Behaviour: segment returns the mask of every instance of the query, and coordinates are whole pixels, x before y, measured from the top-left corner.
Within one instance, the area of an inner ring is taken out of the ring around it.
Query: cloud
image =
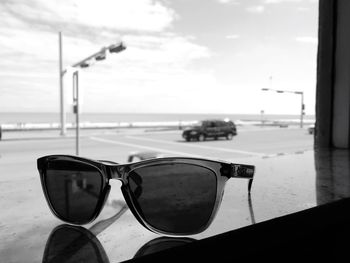
[[[303,37],[296,37],[296,41],[298,42],[310,44],[316,44],[318,43],[318,39],[315,37],[305,36],[301,36]]]
[[[238,0],[217,0],[219,3],[224,4],[240,4]]]
[[[316,3],[320,0],[263,0],[263,3],[266,4],[273,4],[288,3],[288,2],[291,3],[300,3],[305,2]]]
[[[33,0],[29,2],[17,0],[3,0],[0,4],[0,14],[2,21],[0,28],[0,94],[0,111],[59,111],[58,50],[58,30],[63,32],[63,63],[65,68],[96,52],[102,47],[122,40],[127,46],[126,50],[117,54],[108,54],[107,60],[95,62],[93,66],[80,70],[79,77],[80,87],[84,94],[84,111],[107,112],[151,112],[181,111],[188,112],[221,112],[252,110],[249,104],[232,105],[232,97],[241,97],[247,93],[247,100],[251,96],[250,91],[244,88],[232,89],[232,85],[226,85],[219,77],[215,62],[215,57],[207,46],[202,45],[199,38],[178,33],[175,23],[180,16],[171,8],[170,1],[144,0],[130,0],[126,1],[110,0],[93,1],[85,0]],[[256,57],[242,47],[242,53],[246,52],[247,56],[237,58],[240,62],[235,61],[239,74],[229,75],[233,83],[241,78],[248,79],[252,71],[251,66],[245,66],[247,59],[252,58],[248,65],[261,65],[277,57],[275,48],[270,52],[271,58],[262,57],[257,64]],[[67,96],[72,96],[72,77],[70,71],[63,77]],[[232,35],[221,35],[222,40],[233,41],[241,37],[232,31]],[[247,10],[256,13],[262,13],[268,7],[259,5]],[[234,86],[254,88],[253,84],[247,84],[245,80]],[[239,4],[239,2],[220,0],[221,4]],[[292,40],[307,42],[300,31],[301,38]],[[225,96],[223,104],[222,94],[237,94],[237,96]],[[262,56],[267,53],[263,48],[257,53]],[[269,72],[271,67],[258,66],[264,69]],[[231,62],[229,71],[233,72]],[[217,4],[221,9],[226,6]],[[218,91],[213,95],[213,89]],[[212,101],[220,101],[219,104]]]
[[[265,7],[261,5],[256,5],[258,6],[251,6],[246,8],[247,11],[251,13],[261,14],[262,13],[265,11]]]
[[[179,36],[171,32],[171,27],[176,15],[174,11],[158,2],[150,0],[130,0],[126,1],[110,0],[102,0],[98,1],[90,0],[56,0],[52,1],[36,0],[29,3],[17,0],[12,0],[0,6],[0,13],[6,26],[0,27],[0,55],[7,57],[21,54],[21,59],[54,60],[57,56],[57,40],[58,30],[63,32],[63,53],[70,63],[96,51],[104,46],[123,40],[121,35],[129,35],[124,40],[135,47],[138,45],[138,50],[161,50],[170,53],[166,55],[171,58],[178,56],[186,55],[187,59],[193,59],[207,55],[207,49],[199,45],[193,44],[191,39]],[[61,31],[61,25],[68,26]]]
[[[45,27],[45,23],[50,27],[62,27],[66,29],[72,26],[80,26],[96,28],[103,27],[110,30],[143,30],[157,32],[161,31],[169,27],[176,18],[176,14],[170,9],[158,2],[149,0],[130,0],[126,1],[120,0],[101,0],[97,1],[91,0],[54,0],[50,1],[42,0],[37,0],[26,2],[19,0],[5,2],[7,3],[1,6],[14,17],[21,21],[30,22],[36,26]]]
[[[236,39],[240,38],[240,35],[234,34],[230,35],[227,35],[226,38],[229,39]]]
[[[147,63],[179,63],[183,65],[189,63],[193,60],[203,58],[207,58],[211,56],[211,52],[207,48],[193,43],[188,40],[190,39],[180,36],[146,36],[129,35],[124,37],[127,44],[129,51],[127,57],[134,62],[138,61],[142,62],[143,61]]]
[[[288,2],[300,2],[304,0],[263,0],[263,3],[268,4],[274,4]]]
[[[301,12],[305,12],[310,10],[310,8],[304,7],[298,7],[297,10]]]
[[[209,85],[212,78],[210,72],[203,72],[192,65],[196,60],[209,58],[212,54],[208,48],[195,43],[191,37],[177,34],[172,31],[173,22],[177,19],[177,14],[171,9],[159,2],[148,0],[130,0],[126,1],[108,0],[93,1],[81,0],[68,1],[68,0],[52,1],[36,0],[29,3],[17,0],[0,3],[0,12],[3,26],[0,27],[0,66],[1,70],[0,79],[0,110],[14,111],[31,109],[35,111],[48,110],[57,110],[58,104],[58,31],[62,30],[64,69],[96,52],[102,47],[122,40],[127,46],[127,50],[117,54],[108,54],[107,59],[81,71],[80,76],[81,87],[86,91],[88,104],[91,110],[102,111],[125,110],[131,109],[130,100],[137,92],[142,105],[143,97],[151,100],[158,94],[167,93],[171,90],[176,90],[180,85],[185,93],[186,82],[196,86]],[[72,79],[69,71],[64,77],[66,93],[71,94]],[[105,100],[111,102],[112,108],[104,109]],[[19,97],[23,104],[16,103]]]

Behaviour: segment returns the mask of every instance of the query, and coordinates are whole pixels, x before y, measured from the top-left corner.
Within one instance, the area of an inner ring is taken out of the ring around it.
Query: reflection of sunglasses
[[[64,225],[60,225],[52,231],[47,241],[43,257],[43,263],[67,263],[71,262],[98,263],[106,263],[110,262],[106,253],[103,247],[96,236],[87,229],[78,226]],[[134,258],[154,253],[193,242],[196,239],[181,237],[183,238],[167,237],[159,237],[148,242],[139,249],[134,256]]]
[[[254,166],[197,158],[175,157],[158,158],[129,164],[118,164],[107,161],[97,161],[74,156],[60,155],[52,155],[39,158],[37,162],[44,194],[53,213],[62,220],[74,224],[85,224],[91,222],[99,215],[108,196],[110,190],[109,179],[116,179],[122,181],[121,191],[130,209],[139,222],[148,229],[157,233],[172,235],[190,235],[204,231],[211,223],[220,205],[225,184],[229,178],[244,178],[249,179],[248,192],[250,192],[254,173]]]
[[[43,263],[52,263],[85,262],[108,263],[109,260],[102,246],[96,237],[89,231],[84,228],[76,226],[66,225],[60,225],[53,230],[50,235],[47,241],[43,257]]]

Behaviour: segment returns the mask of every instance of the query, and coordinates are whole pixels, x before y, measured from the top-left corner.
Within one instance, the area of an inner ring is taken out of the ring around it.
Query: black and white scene
[[[328,259],[336,263],[346,254],[345,242],[350,235],[350,153],[350,31],[350,2],[345,0],[55,0],[5,0],[0,3],[0,243],[0,261],[13,263],[124,262],[228,262],[246,260]]]

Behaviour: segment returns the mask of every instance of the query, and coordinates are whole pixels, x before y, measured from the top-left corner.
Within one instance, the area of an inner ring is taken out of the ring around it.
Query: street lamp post
[[[126,49],[122,41],[121,43],[114,44],[104,47],[99,51],[72,65],[73,68],[85,68],[90,66],[88,62],[93,59],[100,61],[106,59],[106,55],[107,49],[111,53],[118,53]],[[65,111],[64,108],[64,97],[63,78],[67,70],[63,70],[62,65],[62,39],[61,32],[59,32],[59,61],[60,95],[60,100],[61,122],[61,135],[66,135]],[[76,155],[79,155],[79,90],[78,69],[73,74],[73,102],[74,112],[76,115]]]
[[[59,34],[59,76],[60,96],[60,113],[61,129],[61,133],[59,133],[63,136],[66,135],[66,127],[65,122],[66,124],[65,115],[64,94],[63,81],[63,76],[65,72],[63,71],[62,66],[62,35],[60,31]]]
[[[261,124],[263,128],[265,123],[264,116],[264,112],[265,114],[264,110],[262,110],[260,111],[261,117]]]
[[[303,128],[303,117],[305,108],[304,101],[304,95],[302,91],[292,91],[282,90],[278,90],[267,88],[262,88],[262,91],[274,91],[278,93],[291,93],[301,95],[301,105],[300,122],[300,128]]]

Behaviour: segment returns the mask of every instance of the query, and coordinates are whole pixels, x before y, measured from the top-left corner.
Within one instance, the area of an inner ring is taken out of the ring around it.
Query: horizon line
[[[292,113],[239,113],[229,113],[225,112],[221,113],[205,112],[86,112],[84,111],[80,113],[81,115],[86,114],[140,114],[144,115],[151,114],[188,114],[195,115],[193,114],[201,115],[205,114],[210,115],[265,115],[263,116],[270,115],[287,115],[300,116],[300,114]],[[5,111],[0,111],[0,114],[13,114],[11,113],[18,114],[47,114],[45,113],[54,114],[60,114],[60,112],[58,111]],[[315,116],[315,114],[306,114],[303,116]],[[75,114],[72,112],[66,112],[66,114]]]

